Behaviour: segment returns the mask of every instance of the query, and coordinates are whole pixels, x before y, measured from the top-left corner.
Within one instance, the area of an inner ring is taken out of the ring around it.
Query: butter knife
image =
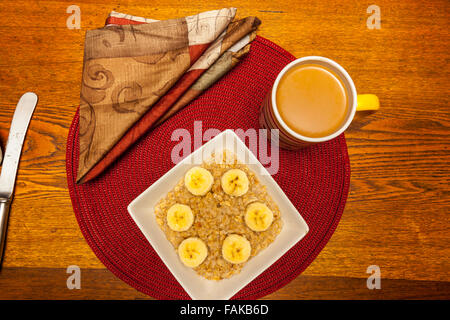
[[[3,254],[5,245],[7,228],[10,206],[12,200],[18,166],[22,148],[27,129],[38,100],[37,94],[30,92],[26,92],[20,99],[16,107],[11,124],[10,130],[5,151],[0,179],[0,262],[0,266],[3,259]]]

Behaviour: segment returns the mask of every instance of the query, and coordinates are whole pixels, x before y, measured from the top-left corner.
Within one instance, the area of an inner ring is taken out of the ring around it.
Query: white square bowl
[[[293,246],[305,236],[309,229],[306,223],[297,210],[269,173],[242,141],[232,130],[226,130],[221,133],[185,158],[131,202],[128,206],[128,211],[148,241],[177,280],[192,299],[210,299],[225,300],[229,299],[275,262]],[[192,269],[187,267],[180,261],[177,252],[168,240],[156,221],[154,210],[155,205],[173,188],[191,167],[201,164],[202,160],[210,158],[214,152],[219,152],[225,149],[234,152],[240,162],[245,163],[255,174],[262,184],[266,186],[268,192],[279,208],[283,225],[281,232],[270,245],[248,261],[239,274],[235,275],[228,279],[218,280],[208,280],[200,276]]]

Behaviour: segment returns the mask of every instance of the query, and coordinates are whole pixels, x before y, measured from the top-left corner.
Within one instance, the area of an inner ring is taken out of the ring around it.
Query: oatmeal
[[[191,169],[165,197],[159,201],[155,207],[156,220],[168,239],[177,251],[184,264],[191,267],[200,275],[208,279],[217,280],[228,278],[240,272],[246,262],[272,243],[282,229],[282,223],[279,208],[268,194],[265,186],[261,184],[254,173],[245,165],[237,161],[234,155],[229,152],[225,152],[224,159],[229,159],[218,164],[213,158],[198,167]],[[207,255],[204,251],[205,245],[207,249]]]

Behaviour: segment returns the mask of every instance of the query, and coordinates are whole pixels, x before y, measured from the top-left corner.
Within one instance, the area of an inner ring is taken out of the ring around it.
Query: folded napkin
[[[236,8],[225,8],[182,18],[161,21],[112,12],[106,22],[106,27],[86,32],[83,73],[80,100],[80,121],[79,128],[80,150],[77,183],[87,182],[100,174],[138,139],[149,130],[159,125],[194,99],[238,63],[249,50],[250,42],[254,39],[260,20],[255,17],[249,17],[234,21]]]

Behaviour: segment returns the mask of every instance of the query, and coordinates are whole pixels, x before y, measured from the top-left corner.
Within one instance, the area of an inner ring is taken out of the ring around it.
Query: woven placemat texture
[[[122,157],[97,179],[82,185],[75,184],[79,150],[78,137],[79,113],[75,115],[68,135],[66,163],[68,185],[76,217],[83,235],[96,255],[111,272],[134,288],[157,299],[189,299],[189,297],[158,256],[127,212],[127,205],[138,195],[174,166],[170,156],[172,148],[180,142],[171,140],[171,134],[175,129],[184,128],[193,133],[195,121],[201,120],[203,132],[209,128],[226,129],[240,129],[258,128],[258,111],[260,104],[280,70],[296,57],[266,39],[258,36],[253,43],[249,55],[237,66],[217,83],[189,105],[140,140]],[[310,229],[309,233],[280,259],[233,297],[233,299],[257,299],[273,292],[282,287],[299,275],[316,257],[331,237],[341,217],[348,194],[350,177],[350,166],[345,138],[342,134],[334,140],[297,151],[280,150],[279,158],[280,168],[274,178],[305,219]]]

